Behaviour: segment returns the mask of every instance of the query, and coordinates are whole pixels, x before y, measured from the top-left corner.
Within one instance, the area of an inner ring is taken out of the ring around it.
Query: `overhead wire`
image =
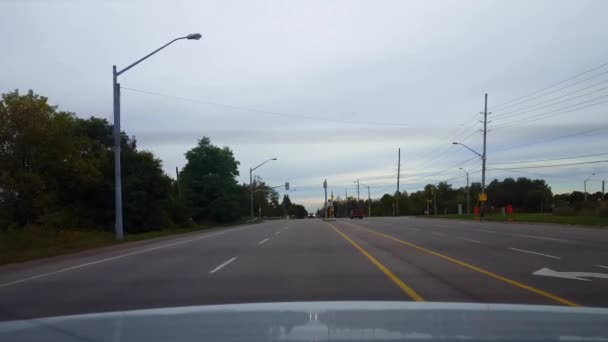
[[[523,110],[525,109],[535,107],[541,104],[563,97],[564,96],[557,97],[550,100],[541,102],[527,107],[521,108],[517,110],[505,113],[501,115],[495,116],[494,115],[493,120],[497,121],[504,120],[508,117],[520,116],[527,113],[534,112],[541,109],[548,108],[554,106],[558,104],[565,103],[575,99],[583,97],[608,89],[608,87],[604,87],[581,95],[580,95],[563,100],[540,107],[528,110]],[[606,81],[600,83],[607,83],[608,80],[604,80]],[[575,93],[575,92],[568,94],[569,95]]]
[[[608,160],[598,160],[594,161],[581,162],[573,163],[556,164],[552,165],[544,165],[524,166],[518,167],[496,168],[489,168],[486,170],[508,170],[529,169],[542,168],[555,167],[572,166],[577,165],[594,164],[608,162]]]
[[[509,147],[510,148],[500,150],[499,152],[502,152],[520,148],[532,146],[545,143],[559,140],[578,136],[584,135],[589,133],[596,132],[608,129],[608,127],[604,128],[598,128],[584,131],[566,135],[556,137],[536,142],[523,144]]]
[[[467,132],[469,130],[475,125],[479,123],[476,121],[471,124],[467,126],[461,131],[460,131],[449,140],[449,142],[443,143],[436,148],[432,151],[426,154],[427,156],[426,158],[418,159],[418,161],[411,164],[411,166],[422,168],[439,159],[449,152],[453,147],[451,143]],[[475,130],[464,139],[461,139],[464,141],[478,130]],[[442,138],[441,141],[445,141]]]
[[[298,114],[294,114],[263,110],[242,106],[238,106],[227,104],[178,96],[165,94],[149,91],[126,87],[121,87],[121,89],[145,94],[175,99],[197,103],[222,107],[258,113],[271,116],[286,117],[291,118],[312,120],[328,122],[358,124],[385,126],[391,126],[412,127],[411,125],[403,123],[380,122],[372,121],[341,119],[333,119],[329,118]]]
[[[581,102],[561,108],[542,113],[526,118],[504,123],[499,125],[494,126],[493,129],[501,129],[515,126],[523,124],[537,121],[565,114],[598,105],[608,102],[608,99],[606,100],[565,111],[566,112],[559,112],[562,110],[586,103],[588,103],[600,99],[608,97],[608,94],[589,100]]]
[[[532,92],[522,96],[517,97],[497,105],[489,109],[495,112],[498,111],[503,110],[506,108],[499,109],[506,105],[527,97],[537,94],[550,89],[561,84],[563,84],[584,75],[608,65],[608,62],[599,65],[591,68],[580,73],[541,89]],[[506,107],[509,108],[517,105],[523,103],[533,100],[535,98],[520,102],[517,104]],[[585,81],[590,79],[587,79],[580,82],[570,85],[570,86],[578,84]],[[604,74],[608,72],[604,72],[600,74]],[[544,94],[543,96],[548,94]],[[563,88],[559,89],[562,90]]]
[[[608,153],[597,153],[599,154],[580,155],[578,156],[564,157],[548,159],[532,160],[524,161],[502,162],[488,164],[488,166],[496,165],[513,164],[518,164],[536,162],[555,161],[559,160],[576,159],[591,157],[599,156],[608,155]]]

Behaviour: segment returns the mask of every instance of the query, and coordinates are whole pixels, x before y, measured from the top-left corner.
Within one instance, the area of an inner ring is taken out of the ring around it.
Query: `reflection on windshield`
[[[36,320],[25,323],[0,323],[0,337],[9,333],[12,341],[19,341],[19,336],[33,340],[58,341],[86,341],[94,337],[101,340],[124,341],[154,341],[233,340],[238,341],[275,340],[374,340],[421,339],[530,340],[558,340],[562,339],[583,340],[587,339],[608,340],[608,335],[604,328],[607,318],[606,313],[594,312],[569,312],[551,309],[532,311],[520,308],[513,310],[509,307],[489,309],[462,309],[455,304],[441,309],[365,310],[364,305],[358,310],[326,310],[303,312],[285,310],[269,311],[268,307],[260,311],[245,307],[245,311],[201,310],[191,309],[189,313],[177,313],[169,311],[155,310],[130,313],[122,313]]]

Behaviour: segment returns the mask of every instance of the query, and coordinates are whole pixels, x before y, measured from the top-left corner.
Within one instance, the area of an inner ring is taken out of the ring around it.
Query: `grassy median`
[[[518,213],[513,215],[512,220],[514,222],[545,223],[565,224],[574,225],[581,225],[601,228],[602,227],[608,227],[608,217],[590,216],[558,216],[550,214],[528,213]],[[450,214],[448,215],[431,215],[430,218],[444,218],[470,220],[474,220],[474,215],[462,215]],[[507,222],[509,217],[501,215],[487,215],[482,219],[485,221]]]

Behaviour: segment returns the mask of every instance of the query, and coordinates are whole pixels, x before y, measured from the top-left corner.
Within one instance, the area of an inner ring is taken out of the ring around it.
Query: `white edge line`
[[[238,258],[236,257],[234,257],[230,259],[221,264],[212,270],[208,272],[211,274],[212,274],[216,272],[234,261]]]
[[[260,245],[268,241],[270,239],[266,238],[258,242],[259,246]]]
[[[594,266],[598,266],[599,267],[608,269],[608,266],[605,266],[597,264]]]
[[[532,251],[525,250],[514,248],[509,248],[509,249],[522,252],[538,255],[548,257],[550,258],[561,259],[561,257],[554,256],[546,254],[536,252]]]
[[[122,258],[129,256],[135,255],[159,249],[177,245],[189,242],[195,241],[220,235],[230,232],[244,229],[252,227],[248,226],[215,233],[201,236],[196,238],[185,240],[163,245],[145,249],[129,253],[119,255],[99,260],[70,267],[29,277],[6,283],[0,284],[0,288],[3,287],[36,279],[44,277],[51,275],[65,272],[76,269],[101,263]]]

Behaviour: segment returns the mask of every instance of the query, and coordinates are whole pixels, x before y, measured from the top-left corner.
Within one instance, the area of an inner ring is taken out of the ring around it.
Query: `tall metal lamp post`
[[[588,180],[596,174],[594,173],[592,173],[586,180],[585,178],[584,185],[584,201],[587,201],[587,189],[586,185]]]
[[[117,70],[116,65],[113,65],[113,100],[114,122],[113,130],[114,148],[115,190],[115,231],[116,239],[123,240],[123,227],[122,204],[121,163],[120,156],[121,152],[120,111],[120,85],[117,78],[122,74],[176,41],[185,39],[190,40],[197,40],[201,39],[202,35],[198,33],[194,33],[186,36],[176,38],[133,63],[121,70]]]
[[[483,216],[485,212],[485,207],[486,189],[485,184],[486,166],[486,162],[485,147],[484,149],[484,153],[482,154],[472,149],[464,144],[457,142],[456,142],[451,143],[455,145],[460,145],[464,147],[479,156],[482,160],[482,198],[485,198],[482,202],[482,210],[481,215]]]
[[[470,214],[470,200],[469,189],[470,191],[469,182],[469,174],[464,168],[460,168],[460,170],[464,171],[466,175],[467,185],[466,191],[467,201],[467,214],[471,215]]]
[[[272,158],[267,160],[253,168],[250,168],[250,213],[252,218],[256,216],[254,216],[253,195],[253,181],[252,179],[253,171],[270,161],[275,161],[278,159],[276,158]]]

